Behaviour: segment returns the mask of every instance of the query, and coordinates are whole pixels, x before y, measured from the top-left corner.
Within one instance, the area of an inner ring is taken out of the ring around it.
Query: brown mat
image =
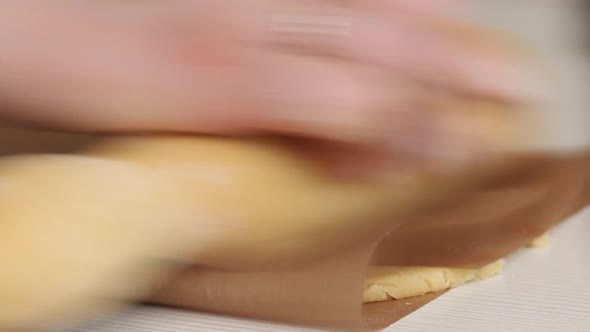
[[[358,248],[323,261],[285,271],[265,272],[239,272],[217,271],[195,268],[187,271],[156,296],[155,303],[204,311],[298,324],[350,330],[369,329],[383,329],[442,294],[430,294],[410,299],[362,305],[361,299],[366,269],[370,263],[397,265],[466,266],[482,266],[516,251],[590,202],[590,156],[576,157],[540,161],[534,168],[497,182],[458,198],[453,205],[417,218],[416,222],[407,223],[384,237],[362,248]]]

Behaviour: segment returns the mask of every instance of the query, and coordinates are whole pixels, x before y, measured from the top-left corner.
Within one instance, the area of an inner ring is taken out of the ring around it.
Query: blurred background
[[[473,2],[473,18],[487,25],[515,34],[538,50],[552,70],[556,71],[559,89],[558,93],[560,98],[559,105],[547,107],[543,109],[552,120],[552,123],[560,128],[558,137],[546,137],[550,143],[565,148],[575,148],[581,146],[590,147],[590,95],[588,91],[590,80],[590,1],[584,0],[478,0]]]

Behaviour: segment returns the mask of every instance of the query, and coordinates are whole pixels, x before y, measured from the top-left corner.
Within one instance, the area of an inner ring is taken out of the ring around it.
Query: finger
[[[91,130],[162,130],[185,129],[196,122],[206,126],[222,120],[223,112],[207,114],[212,118],[203,118],[198,110],[205,109],[218,111],[230,106],[226,93],[239,99],[232,76],[240,55],[231,48],[237,44],[226,40],[237,34],[231,24],[216,20],[192,20],[202,11],[195,11],[189,16],[188,10],[174,2],[167,11],[152,11],[144,5],[127,13],[116,10],[114,14],[103,8],[96,9],[76,6],[17,8],[6,17],[15,17],[0,34],[4,53],[0,69],[3,73],[0,84],[4,103],[14,105],[12,114],[55,125]],[[215,38],[210,37],[212,29],[216,31]]]
[[[375,8],[383,10],[402,10],[407,11],[413,14],[422,14],[445,17],[455,17],[460,14],[463,13],[467,5],[467,1],[457,0],[387,0],[351,0],[355,5]]]
[[[379,139],[388,139],[387,127],[383,121],[390,114],[403,114],[406,109],[410,107],[413,96],[409,88],[400,84],[397,88],[390,86],[384,77],[370,69],[354,64],[318,57],[270,53],[261,53],[254,57],[256,59],[250,67],[258,71],[258,75],[252,72],[252,77],[256,77],[252,91],[251,112],[246,117],[253,120],[252,124],[266,130],[284,132],[302,136],[308,136],[357,143],[372,143]]]
[[[397,80],[387,73],[368,67],[316,57],[273,54],[267,58],[256,57],[265,66],[250,65],[259,73],[255,89],[251,95],[256,101],[251,102],[253,112],[243,117],[253,121],[250,126],[270,132],[277,131],[305,137],[318,138],[333,142],[329,146],[353,152],[351,159],[363,159],[363,162],[349,163],[341,162],[343,166],[375,170],[396,167],[414,167],[420,164],[425,167],[437,160],[436,168],[455,168],[473,161],[483,155],[495,153],[494,149],[506,146],[507,142],[495,140],[496,135],[507,141],[515,140],[510,128],[503,127],[505,123],[511,123],[512,109],[485,103],[469,102],[424,92],[419,86],[410,85],[404,80]],[[371,166],[362,168],[362,163]],[[268,71],[261,70],[264,66]]]
[[[505,46],[499,47],[494,38],[465,23],[458,23],[453,20],[428,17],[421,15],[411,15],[399,10],[386,14],[370,12],[348,12],[329,15],[322,11],[300,10],[293,10],[275,14],[275,29],[267,36],[269,45],[319,54],[326,54],[385,67],[419,81],[440,86],[464,94],[474,94],[479,96],[499,98],[512,101],[527,101],[536,100],[543,91],[540,85],[540,74],[530,68],[517,52]]]

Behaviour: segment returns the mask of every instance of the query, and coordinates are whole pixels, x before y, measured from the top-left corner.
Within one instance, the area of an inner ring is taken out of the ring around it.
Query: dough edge
[[[445,267],[401,267],[373,266],[369,268],[368,275],[363,294],[363,303],[386,301],[396,299],[402,299],[417,296],[424,295],[428,293],[442,291],[460,286],[473,281],[487,279],[503,272],[505,261],[501,259],[478,269],[443,268]]]

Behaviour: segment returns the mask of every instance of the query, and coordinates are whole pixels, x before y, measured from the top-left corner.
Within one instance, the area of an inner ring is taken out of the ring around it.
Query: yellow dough
[[[445,290],[457,287],[469,282],[487,279],[502,272],[504,267],[504,260],[498,260],[479,269],[466,269],[435,267],[403,267],[373,266],[369,267],[367,279],[363,296],[363,302],[366,303],[384,301],[395,299],[402,299]],[[550,238],[548,234],[544,234],[530,243],[527,247],[534,248],[546,248],[550,246]]]
[[[549,235],[547,234],[545,234],[532,241],[528,246],[528,247],[533,248],[546,248],[550,247],[551,243],[551,239]]]
[[[374,266],[369,268],[368,276],[363,296],[363,300],[365,303],[407,298],[457,287],[472,281],[486,279],[502,272],[504,265],[504,261],[500,260],[479,269],[464,269],[429,267],[394,267]]]

